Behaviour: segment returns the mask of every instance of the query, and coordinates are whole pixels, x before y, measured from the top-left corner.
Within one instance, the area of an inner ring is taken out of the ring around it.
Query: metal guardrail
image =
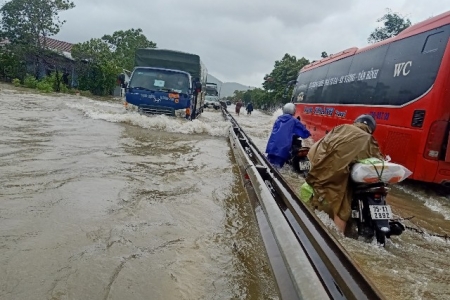
[[[244,170],[251,182],[269,223],[274,221],[278,224],[270,224],[272,231],[291,277],[298,293],[298,298],[311,299],[323,299],[323,292],[331,299],[385,299],[380,292],[369,279],[365,276],[357,265],[334,237],[330,235],[328,231],[313,212],[301,201],[279,173],[267,160],[241,128],[237,122],[228,112],[226,107],[222,106],[223,115],[233,124],[230,130],[230,139],[234,152],[241,156],[241,164],[246,164]],[[281,224],[279,217],[275,215],[275,210],[282,214],[283,220],[288,226]],[[315,274],[309,272],[304,260],[303,253],[307,258],[307,262]],[[321,287],[318,287],[315,275],[318,279]],[[285,240],[288,236],[292,240]],[[279,231],[284,226],[284,231]],[[309,277],[305,278],[306,273]]]

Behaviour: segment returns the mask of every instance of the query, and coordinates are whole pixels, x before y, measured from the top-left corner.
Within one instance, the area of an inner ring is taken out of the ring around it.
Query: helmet
[[[288,103],[284,105],[282,110],[283,112],[283,114],[289,114],[294,115],[296,110],[296,108],[294,104],[292,103]]]
[[[362,123],[368,125],[369,129],[371,130],[371,134],[373,134],[376,128],[376,122],[374,118],[370,115],[368,114],[364,114],[362,115],[361,115],[355,119],[354,123]]]

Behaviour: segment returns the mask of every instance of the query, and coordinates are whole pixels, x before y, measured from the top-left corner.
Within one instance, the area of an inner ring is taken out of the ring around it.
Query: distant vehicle
[[[204,107],[206,108],[210,108],[219,109],[221,105],[219,101],[220,98],[219,93],[217,86],[217,85],[218,84],[206,82],[205,95],[205,100]]]
[[[124,82],[124,79],[121,80],[126,89],[126,102],[136,106],[141,112],[152,114],[161,114],[173,116],[178,115],[182,116],[188,119],[195,119],[203,110],[205,95],[203,91],[206,86],[207,70],[201,61],[198,55],[176,51],[159,49],[137,49],[135,53],[135,67],[133,71],[129,82]]]
[[[396,36],[361,49],[351,48],[310,64],[300,70],[291,100],[296,104],[296,113],[311,131],[313,139],[317,141],[334,127],[341,124],[350,123],[359,115],[369,113],[376,119],[378,124],[374,135],[378,142],[383,153],[390,156],[393,162],[400,164],[412,171],[411,179],[427,182],[432,182],[450,186],[450,63],[450,11],[409,27]]]
[[[227,100],[226,103],[227,105],[231,105],[232,104],[230,100]]]
[[[205,99],[204,108],[212,108],[216,109],[216,110],[220,108],[220,101],[215,99],[211,99],[211,97],[205,96]]]

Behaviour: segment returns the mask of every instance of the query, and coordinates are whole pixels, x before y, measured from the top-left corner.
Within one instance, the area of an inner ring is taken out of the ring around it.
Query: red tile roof
[[[73,44],[67,42],[61,41],[47,37],[46,38],[46,44],[47,48],[54,50],[57,50],[70,53],[72,48]],[[43,43],[45,38],[41,37],[40,38],[41,43]]]

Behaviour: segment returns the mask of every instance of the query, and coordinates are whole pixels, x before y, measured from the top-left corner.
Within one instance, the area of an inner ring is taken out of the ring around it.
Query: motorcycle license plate
[[[388,205],[369,205],[370,213],[373,220],[390,219],[392,218],[392,211],[390,206]]]
[[[308,161],[299,161],[299,169],[302,171],[310,170],[310,162]]]

